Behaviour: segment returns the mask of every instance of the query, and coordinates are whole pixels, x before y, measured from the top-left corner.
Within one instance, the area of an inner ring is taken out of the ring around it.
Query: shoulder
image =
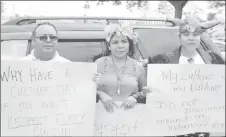
[[[30,61],[34,59],[34,57],[30,54],[26,56],[20,59],[20,60],[25,61]]]
[[[109,57],[107,56],[103,56],[105,57],[101,57],[96,60],[95,63],[100,64],[105,62],[109,60]]]
[[[145,68],[144,68],[142,63],[134,59],[130,58],[128,59],[132,62],[133,66],[133,72],[134,70],[137,76],[144,75],[145,73]]]
[[[104,56],[102,55],[104,54],[99,54],[95,56],[93,56],[92,60],[93,58],[93,62],[94,62],[98,59]]]
[[[141,75],[145,74],[145,68],[144,68],[142,63],[141,62],[137,62],[137,65],[136,65],[139,75]]]
[[[36,57],[34,55],[34,49],[33,49],[30,54],[20,59],[21,60],[25,60],[30,61],[36,59]]]
[[[144,65],[140,62],[136,60],[129,57],[128,60],[130,62],[132,62],[133,66],[136,66],[138,68],[142,68],[143,66]]]
[[[108,67],[110,63],[109,58],[108,56],[104,56],[104,57],[99,58],[94,62],[97,64],[97,68],[98,72],[102,73],[103,74],[108,72],[109,67]]]
[[[61,56],[58,56],[57,62],[58,61],[67,62],[71,62],[71,61]]]
[[[134,63],[136,63],[136,67],[139,69],[143,69],[144,68],[142,63],[137,61]]]
[[[214,52],[212,52],[210,53],[212,64],[225,64],[224,58],[223,60],[222,57],[216,53]],[[212,53],[212,54],[211,55],[211,53]]]

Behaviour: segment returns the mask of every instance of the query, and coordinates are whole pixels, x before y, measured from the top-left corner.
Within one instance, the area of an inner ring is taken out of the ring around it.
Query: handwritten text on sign
[[[95,127],[95,136],[140,136],[145,135],[144,128],[146,126],[142,125],[145,123],[142,123],[144,119],[149,117],[145,117],[145,113],[144,113],[146,109],[144,104],[138,104],[132,109],[124,110],[124,108],[114,108],[114,112],[112,113],[107,112],[104,107],[102,103],[100,102],[101,103],[97,103],[96,108]]]
[[[200,132],[225,132],[225,65],[148,65],[148,85],[153,88],[158,90],[160,94],[149,94],[147,101],[147,107],[151,109],[152,113],[150,111],[150,117],[152,117],[149,122],[152,123],[151,127],[154,135],[177,135],[189,133]]]
[[[35,62],[31,62],[1,61],[1,126],[2,136],[92,136],[94,131],[95,108],[96,90],[94,82],[92,82],[92,78],[96,70],[96,65],[89,63],[65,63]]]
[[[210,132],[211,134],[214,132],[224,132],[225,126],[225,71],[224,73],[225,66],[221,65],[170,65],[148,65],[148,86],[153,87],[152,92],[148,94],[146,104],[137,104],[134,108],[127,110],[120,108],[114,108],[114,113],[108,113],[100,102],[96,107],[95,132],[95,136],[172,136],[198,132]]]

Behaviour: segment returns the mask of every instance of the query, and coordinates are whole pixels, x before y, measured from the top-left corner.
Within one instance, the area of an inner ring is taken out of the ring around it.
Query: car
[[[56,27],[58,31],[59,37],[59,42],[57,46],[57,49],[60,55],[68,59],[73,62],[93,62],[99,57],[101,57],[106,49],[105,38],[106,40],[107,35],[104,29],[107,24],[128,23],[133,23],[132,28],[133,26],[134,31],[138,33],[139,36],[138,45],[135,46],[135,53],[134,58],[139,61],[145,60],[152,55],[159,54],[163,52],[169,52],[174,50],[179,43],[177,34],[178,28],[171,22],[164,19],[152,19],[130,18],[115,18],[93,17],[69,17],[71,18],[63,17],[20,17],[9,21],[2,24],[1,29],[1,53],[2,59],[8,60],[12,59],[16,60],[24,57],[31,53],[33,48],[31,44],[31,35],[37,23],[44,21],[49,21],[53,23]],[[139,103],[145,102],[142,99]],[[159,37],[162,39],[159,42]],[[167,46],[171,43],[172,46]],[[97,103],[98,101],[98,95],[97,97]],[[144,64],[146,68],[146,64],[144,63]]]
[[[177,61],[172,53],[180,44],[178,33],[179,26],[178,28],[177,20],[165,19],[143,18],[102,17],[89,17],[84,17],[19,17],[8,21],[1,25],[1,59],[8,60],[16,60],[24,57],[30,54],[33,48],[31,45],[31,33],[36,25],[40,22],[45,21],[49,21],[55,24],[59,34],[59,43],[57,49],[60,55],[68,59],[73,62],[94,62],[97,58],[102,56],[106,48],[105,39],[107,35],[104,31],[104,27],[108,24],[126,23],[131,24],[131,26],[134,30],[139,36],[138,44],[135,48],[135,54],[134,58],[141,62],[146,62],[145,60],[147,60],[152,57],[164,53],[170,55],[169,61],[173,64],[177,62]],[[216,53],[223,59],[222,54],[221,56],[220,51],[215,44],[211,41],[210,36],[206,33],[204,33],[201,38],[201,47],[206,51],[210,50]],[[144,99],[137,103],[142,103],[146,101]],[[215,26],[217,24],[213,24],[211,27]],[[144,67],[147,67],[145,63],[144,63]],[[98,95],[97,100],[98,102]]]
[[[105,39],[107,35],[103,28],[108,24],[116,24],[120,23],[129,24],[139,36],[138,43],[135,48],[135,53],[134,58],[139,61],[142,62],[156,55],[162,54],[164,53],[170,55],[169,59],[172,64],[176,63],[175,57],[172,53],[179,45],[178,28],[177,20],[158,18],[160,19],[152,18],[140,18],[96,17],[85,17],[21,17],[15,18],[6,22],[1,25],[1,55],[2,59],[19,59],[30,54],[33,48],[31,45],[31,33],[36,25],[40,22],[47,21],[52,22],[56,27],[59,33],[59,43],[57,49],[60,55],[68,59],[73,62],[93,62],[98,57],[102,56],[106,48]],[[204,50],[211,50],[218,54],[221,53],[207,35],[203,35],[201,45]],[[217,23],[215,23],[210,27],[214,27]],[[224,58],[220,55],[218,55],[222,58]],[[144,65],[146,67],[145,62]]]

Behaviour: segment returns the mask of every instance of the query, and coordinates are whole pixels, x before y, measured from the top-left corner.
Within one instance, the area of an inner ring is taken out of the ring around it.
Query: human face
[[[45,58],[53,57],[55,54],[56,50],[56,46],[58,42],[57,32],[56,31],[52,26],[48,25],[40,25],[36,30],[35,37],[33,42],[35,50],[35,52],[40,58],[44,57]]]
[[[129,51],[129,42],[126,36],[125,36],[121,34],[115,34],[112,38],[110,42],[109,51],[110,49],[113,56],[118,58],[122,58],[126,57]]]
[[[196,31],[195,28],[191,28],[190,31],[185,31],[187,32],[180,33],[180,40],[183,48],[184,48],[190,51],[195,50],[200,46],[200,39],[201,33]]]

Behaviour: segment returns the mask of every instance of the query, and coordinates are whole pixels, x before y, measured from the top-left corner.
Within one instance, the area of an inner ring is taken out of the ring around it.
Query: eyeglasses
[[[49,36],[50,41],[54,41],[58,40],[58,37],[53,35],[43,35],[41,36],[36,37],[34,38],[39,38],[40,41],[47,41],[47,40]]]

